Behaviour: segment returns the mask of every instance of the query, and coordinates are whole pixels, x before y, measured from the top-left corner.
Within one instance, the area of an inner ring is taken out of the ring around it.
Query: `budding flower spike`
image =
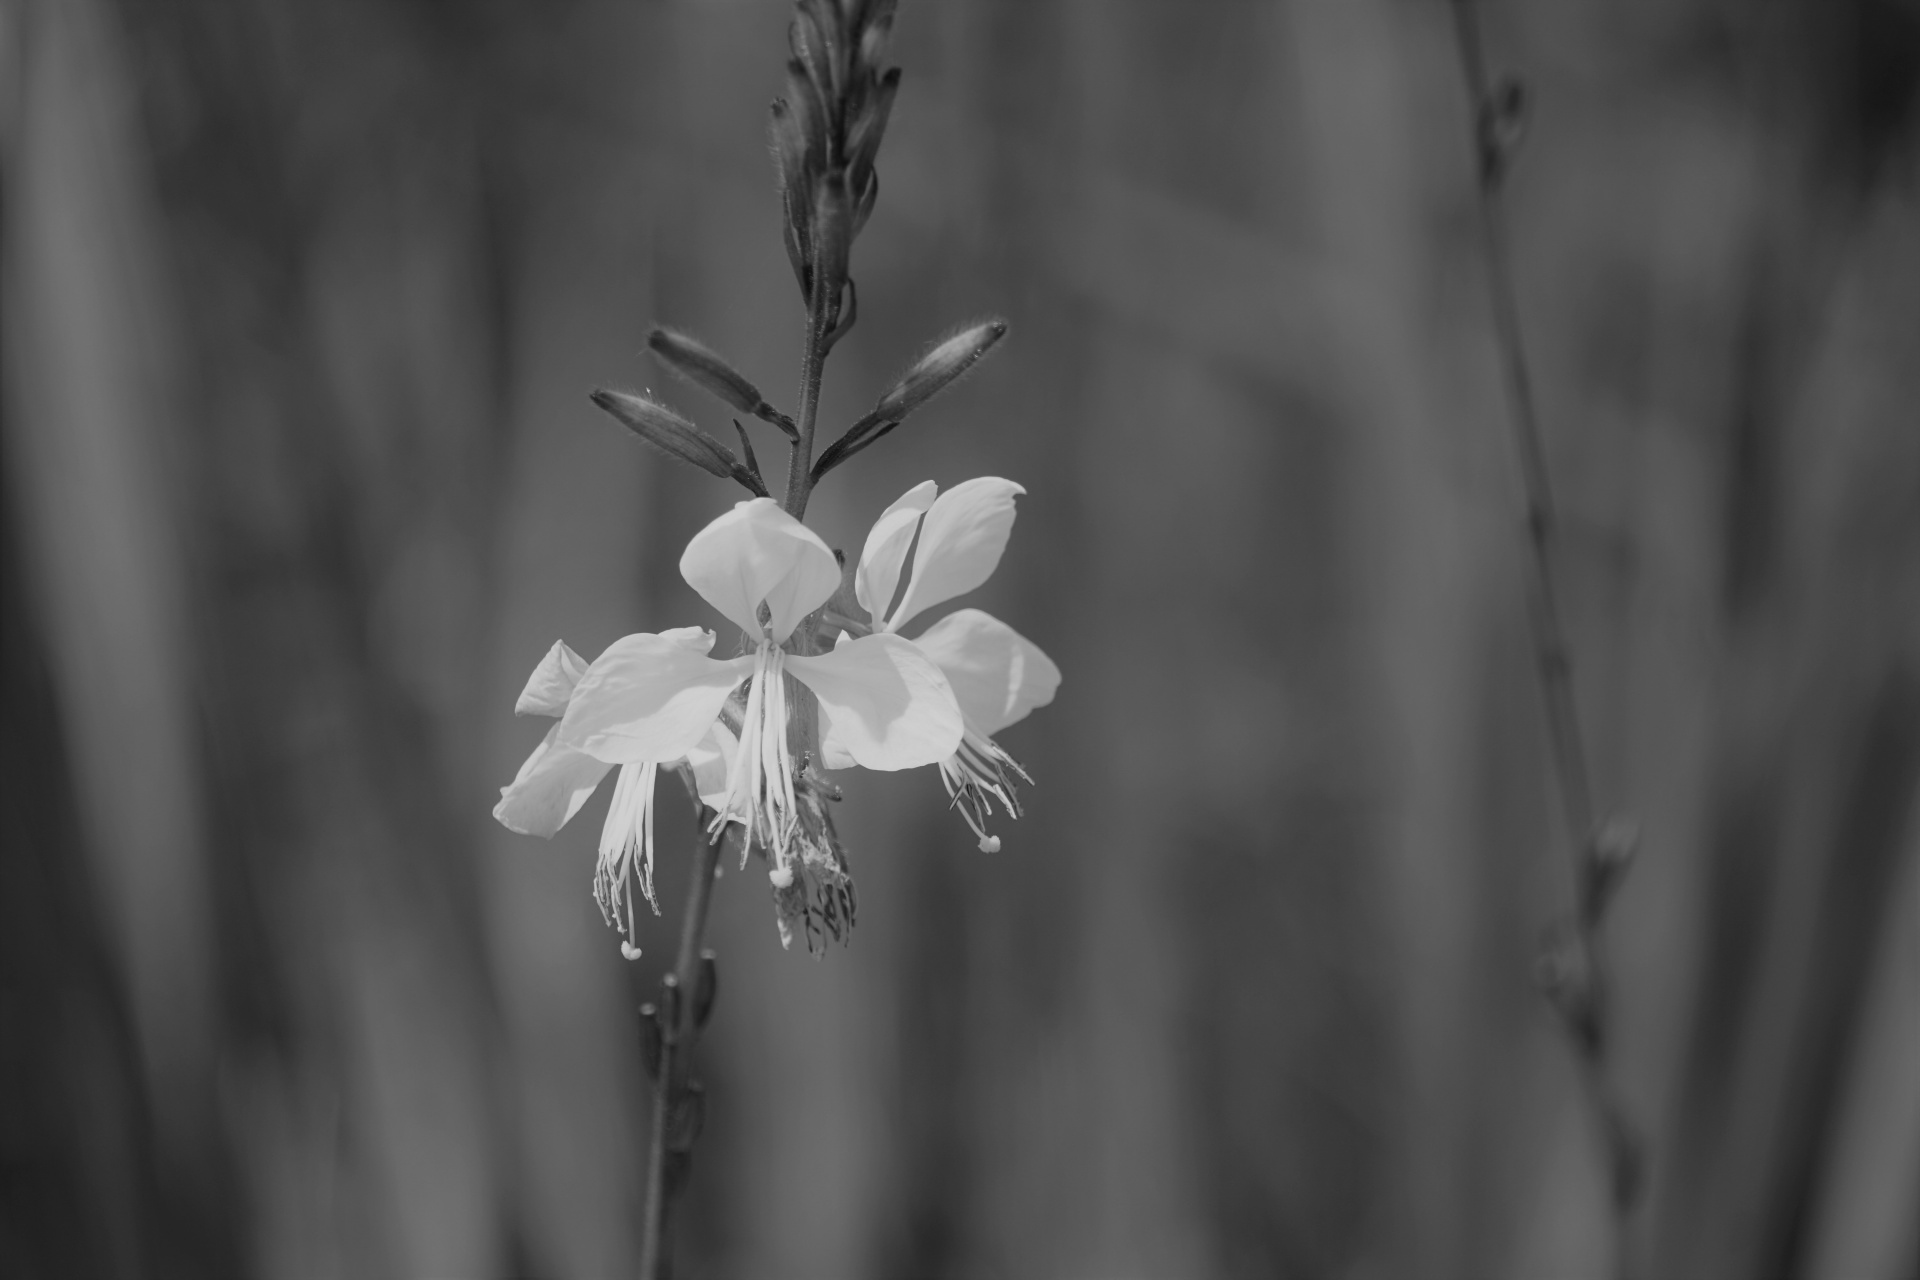
[[[592,892],[626,959],[640,958],[635,898],[660,914],[654,882],[656,789],[664,770],[685,783],[700,814],[676,959],[655,1001],[640,1005],[642,1066],[654,1085],[640,1273],[651,1280],[671,1274],[669,1218],[699,1132],[705,1097],[687,1061],[712,1009],[716,962],[701,946],[723,847],[731,833],[742,861],[763,858],[780,941],[845,939],[856,915],[853,881],[832,813],[843,796],[828,771],[857,766],[882,772],[937,765],[950,800],[987,853],[1001,848],[987,828],[995,807],[1012,819],[1021,813],[1016,783],[1032,779],[992,736],[1054,699],[1062,675],[1040,647],[980,609],[960,608],[907,638],[902,629],[989,579],[1007,546],[1021,485],[991,476],[941,491],[928,480],[880,513],[844,591],[843,558],[802,522],[814,486],[960,380],[1006,336],[1007,323],[991,318],[948,331],[828,446],[815,453],[824,363],[859,317],[851,254],[879,198],[877,157],[901,78],[887,63],[894,0],[797,0],[789,30],[786,95],[773,104],[770,123],[785,246],[806,312],[798,400],[789,415],[721,353],[678,330],[656,325],[645,340],[653,359],[727,408],[739,450],[649,392],[594,390],[593,402],[659,455],[740,485],[750,494],[692,536],[678,562],[682,578],[743,637],[731,657],[715,657],[716,632],[699,626],[624,635],[590,662],[557,641],[531,673],[514,711],[554,721],[501,794],[493,816],[516,833],[550,838],[575,816],[608,773],[618,770],[599,842]],[[784,488],[776,501],[744,419],[776,428],[788,449]]]

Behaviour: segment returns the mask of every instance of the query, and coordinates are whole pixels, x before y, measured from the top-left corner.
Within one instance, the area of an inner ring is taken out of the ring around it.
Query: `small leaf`
[[[752,447],[750,438],[738,419],[733,419],[733,424],[741,442],[745,469],[750,472],[761,488],[765,489],[764,477],[760,471]]]

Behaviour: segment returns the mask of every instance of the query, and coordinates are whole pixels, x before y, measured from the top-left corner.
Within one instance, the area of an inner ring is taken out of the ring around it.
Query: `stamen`
[[[788,701],[784,681],[784,652],[768,640],[759,646],[734,760],[730,768],[728,793],[709,827],[710,834],[719,833],[729,821],[743,826],[742,867],[755,841],[772,857],[777,867],[785,866],[797,819],[794,789],[794,765],[787,742]]]
[[[988,834],[985,828],[992,811],[991,800],[997,800],[1011,819],[1021,815],[1014,778],[1031,783],[1031,778],[1015,760],[989,738],[969,729],[955,754],[939,764],[943,783],[951,797],[951,806],[958,811],[978,838],[982,852],[997,852],[1000,847],[1000,838]]]
[[[638,936],[633,907],[635,881],[657,916],[660,912],[653,888],[653,795],[658,766],[652,762],[622,765],[602,832],[593,893],[606,923],[629,939]],[[625,955],[631,942],[622,943]],[[637,947],[628,958],[639,955]]]

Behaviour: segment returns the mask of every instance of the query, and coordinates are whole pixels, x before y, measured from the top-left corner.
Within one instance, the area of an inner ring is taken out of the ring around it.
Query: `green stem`
[[[1496,339],[1501,355],[1511,425],[1524,496],[1528,576],[1527,600],[1537,676],[1543,699],[1552,762],[1572,866],[1576,905],[1570,916],[1575,979],[1580,985],[1572,1018],[1563,1018],[1579,1061],[1581,1082],[1600,1133],[1609,1176],[1614,1275],[1622,1280],[1631,1276],[1630,1222],[1639,1184],[1641,1153],[1638,1139],[1613,1087],[1607,1063],[1607,970],[1599,931],[1601,902],[1586,891],[1599,853],[1593,793],[1571,673],[1571,652],[1560,613],[1554,576],[1557,524],[1549,472],[1522,335],[1500,186],[1508,161],[1494,127],[1495,90],[1486,65],[1474,0],[1451,0],[1461,64],[1471,106],[1481,230]]]
[[[789,469],[783,503],[784,509],[797,520],[803,518],[812,485],[811,470],[817,411],[827,345],[826,303],[816,297],[810,305],[799,392],[798,439],[791,445]]]
[[[687,899],[675,969],[663,978],[660,1007],[661,1039],[647,1167],[647,1187],[644,1205],[641,1280],[670,1280],[672,1272],[672,1208],[685,1176],[686,1150],[670,1150],[668,1139],[676,1110],[689,1105],[690,1054],[699,1033],[696,1017],[702,966],[702,943],[722,841],[707,837],[703,821]],[[669,1175],[669,1161],[681,1166]]]

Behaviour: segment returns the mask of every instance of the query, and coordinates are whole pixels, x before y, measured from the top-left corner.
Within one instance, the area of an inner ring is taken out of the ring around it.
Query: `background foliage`
[[[646,453],[586,402],[590,386],[652,384],[714,428],[725,421],[637,354],[654,319],[699,333],[771,391],[798,367],[800,328],[762,134],[783,58],[784,5],[303,0],[17,0],[4,17],[5,854],[0,861],[7,1274],[614,1275],[631,1268],[645,1110],[631,1010],[670,953],[670,919],[638,965],[623,962],[588,893],[601,798],[549,847],[502,832],[486,814],[537,732],[508,713],[526,671],[557,635],[589,655],[618,635],[708,616],[673,570],[683,540],[737,495]],[[999,313],[1013,333],[980,374],[829,480],[811,514],[840,547],[910,483],[1002,473],[1028,486],[1010,556],[978,603],[1017,622],[1067,673],[1059,701],[1005,738],[1040,782],[1001,854],[980,856],[930,774],[858,778],[844,818],[864,908],[852,946],[817,963],[781,951],[757,876],[722,881],[713,928],[726,983],[703,1053],[712,1104],[687,1212],[686,1272],[753,1277],[1271,1276],[1584,1277],[1603,1240],[1599,1171],[1568,1055],[1530,981],[1540,931],[1566,904],[1521,603],[1520,544],[1474,229],[1464,102],[1439,2],[907,4],[880,205],[854,257],[863,320],[828,371],[826,422],[849,421],[947,324]],[[1873,1279],[1911,1275],[1920,1254],[1920,823],[1920,238],[1914,125],[1920,14],[1911,0],[1551,3],[1490,7],[1496,59],[1528,75],[1538,108],[1510,193],[1522,298],[1567,526],[1564,580],[1601,794],[1644,827],[1643,855],[1613,912],[1618,1072],[1656,1153],[1636,1244],[1654,1276]]]

